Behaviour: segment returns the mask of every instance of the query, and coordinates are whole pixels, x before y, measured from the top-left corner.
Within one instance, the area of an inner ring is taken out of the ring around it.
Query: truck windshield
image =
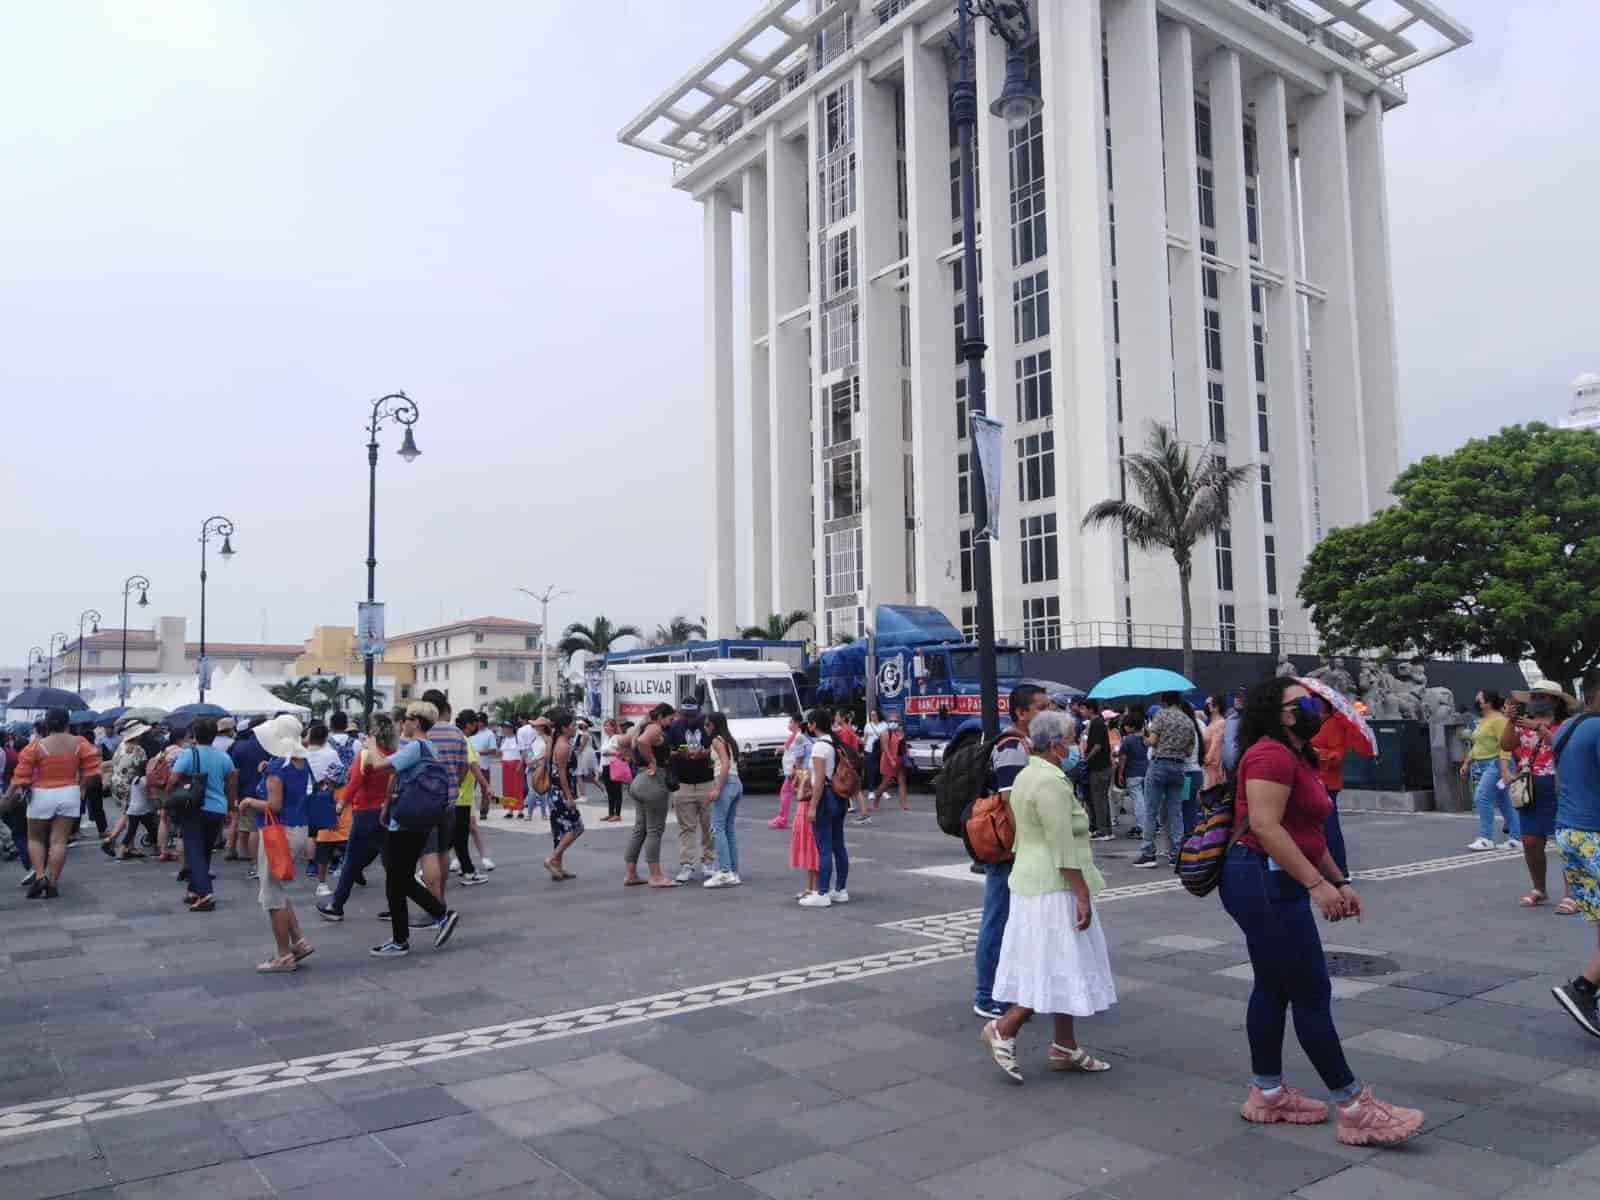
[[[977,683],[980,675],[978,650],[974,649],[951,650],[950,656],[954,677],[959,681]],[[1015,678],[1022,676],[1020,651],[997,650],[996,657],[997,675],[998,679]]]
[[[730,719],[780,717],[799,710],[799,701],[792,678],[785,676],[767,676],[763,677],[725,677],[712,680],[715,707]]]

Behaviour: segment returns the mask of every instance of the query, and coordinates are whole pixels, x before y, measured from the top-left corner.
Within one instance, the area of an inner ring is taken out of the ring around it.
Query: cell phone
[[[1554,710],[1554,701],[1546,698],[1531,698],[1525,707],[1528,716],[1539,718],[1547,718],[1553,716]]]

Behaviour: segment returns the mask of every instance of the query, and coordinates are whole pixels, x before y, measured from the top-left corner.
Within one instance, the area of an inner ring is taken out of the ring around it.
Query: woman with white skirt
[[[1035,715],[1028,729],[1033,755],[1015,782],[1009,798],[1016,829],[1013,865],[1009,880],[1010,905],[993,992],[995,1000],[1011,1004],[1004,1016],[985,1025],[980,1036],[998,1067],[1015,1083],[1024,1080],[1016,1060],[1015,1036],[1036,1011],[1055,1016],[1054,1038],[1047,1055],[1049,1070],[1067,1072],[1103,1072],[1110,1066],[1085,1051],[1076,1040],[1074,1019],[1107,1010],[1117,1000],[1105,939],[1092,902],[1105,883],[1093,862],[1087,817],[1061,766],[1074,747],[1075,723],[1066,713],[1048,711]]]

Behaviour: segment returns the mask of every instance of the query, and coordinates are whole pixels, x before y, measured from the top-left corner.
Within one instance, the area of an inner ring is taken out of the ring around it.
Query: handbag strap
[[[1552,751],[1553,758],[1558,759],[1581,724],[1593,717],[1600,716],[1600,713],[1590,712],[1584,712],[1574,720],[1570,721],[1562,731],[1560,737],[1553,746]]]

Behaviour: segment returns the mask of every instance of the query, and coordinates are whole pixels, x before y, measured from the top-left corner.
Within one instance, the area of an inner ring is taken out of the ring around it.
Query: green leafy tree
[[[762,625],[755,625],[744,628],[740,636],[744,638],[770,640],[776,641],[785,640],[790,630],[799,625],[811,626],[812,618],[811,613],[805,610],[794,610],[786,614],[770,614]]]
[[[346,684],[344,678],[337,676],[317,676],[310,681],[312,698],[308,703],[315,717],[324,717],[334,709],[343,709],[346,702],[364,702],[364,691]]]
[[[666,624],[658,624],[654,634],[650,640],[651,644],[657,646],[672,645],[707,636],[707,630],[703,618],[698,623],[683,615],[676,615]]]
[[[1559,429],[1534,423],[1470,441],[1450,455],[1427,457],[1404,470],[1392,488],[1399,503],[1361,524],[1333,531],[1311,552],[1298,591],[1330,651],[1414,648],[1421,653],[1497,655],[1512,663],[1531,657],[1547,677],[1567,683],[1600,660],[1600,433]]]
[[[491,707],[495,724],[512,724],[524,717],[533,719],[546,714],[556,706],[555,699],[532,692],[525,692],[509,697],[494,700]]]
[[[1123,457],[1126,474],[1140,501],[1119,498],[1102,500],[1091,506],[1081,524],[1084,529],[1102,526],[1118,526],[1134,547],[1145,552],[1168,550],[1178,570],[1182,628],[1183,670],[1187,678],[1194,679],[1193,618],[1191,590],[1195,547],[1227,526],[1230,495],[1254,476],[1253,465],[1229,467],[1216,455],[1204,454],[1197,465],[1188,446],[1179,440],[1171,426],[1153,422],[1144,451]]]
[[[626,638],[643,639],[640,630],[632,625],[614,625],[604,614],[596,616],[588,625],[576,622],[567,625],[559,648],[562,654],[570,655],[580,649],[594,654],[603,655],[612,649],[615,643]]]
[[[294,680],[272,685],[268,689],[273,695],[291,705],[308,708],[312,707],[314,696],[311,678],[299,678]]]

